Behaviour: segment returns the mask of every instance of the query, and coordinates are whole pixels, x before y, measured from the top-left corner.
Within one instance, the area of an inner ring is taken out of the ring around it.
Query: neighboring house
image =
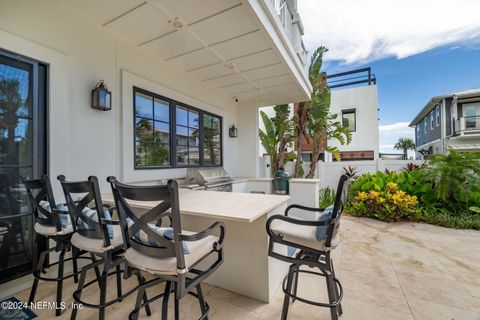
[[[411,127],[415,127],[416,147],[416,151],[426,157],[435,154],[447,154],[449,146],[460,151],[480,151],[480,88],[473,88],[434,97],[427,103],[410,124]]]
[[[202,166],[223,167],[233,176],[254,177],[259,175],[258,148],[258,107],[309,100],[312,90],[306,69],[306,54],[302,41],[303,28],[294,0],[184,0],[180,1],[166,0],[47,0],[25,1],[3,0],[0,7],[0,80],[10,87],[0,86],[0,199],[10,197],[9,205],[0,200],[0,214],[7,224],[19,226],[27,255],[18,255],[5,266],[0,266],[0,284],[32,269],[31,257],[39,251],[32,237],[32,221],[19,180],[20,173],[36,178],[48,173],[52,178],[54,190],[59,200],[63,198],[60,186],[55,177],[62,173],[69,180],[82,180],[91,175],[98,176],[102,193],[111,190],[105,178],[112,175],[127,183],[150,183],[172,178],[185,178],[188,167]],[[101,111],[92,108],[92,90],[102,78],[111,92],[111,110]],[[16,242],[4,243],[2,250],[18,249]],[[229,129],[233,125],[238,128],[238,137],[229,137]],[[20,239],[13,233],[2,239]],[[16,215],[23,220],[7,220]]]
[[[341,160],[345,161],[366,160],[373,160],[378,158],[379,152],[378,109],[378,95],[376,82],[376,78],[371,72],[371,68],[364,68],[341,73],[328,75],[328,82],[331,89],[331,96],[330,113],[338,115],[338,119],[343,125],[348,127],[352,134],[352,140],[350,144],[346,145],[342,145],[336,140],[329,140],[327,145],[337,146],[341,152]],[[310,161],[311,157],[311,147],[307,141],[303,141],[303,161]],[[320,155],[321,159],[328,161],[329,155]]]

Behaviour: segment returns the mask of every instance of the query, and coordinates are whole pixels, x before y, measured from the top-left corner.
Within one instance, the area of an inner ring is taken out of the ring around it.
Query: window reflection
[[[170,166],[170,118],[169,103],[149,96],[140,92],[135,92],[135,167]]]
[[[200,164],[200,159],[198,145],[199,147],[199,139],[200,135],[199,130],[199,114],[197,111],[185,106],[176,106],[176,142],[177,166],[195,166]]]
[[[203,119],[204,133],[204,163],[207,165],[216,165],[221,164],[221,151],[220,126],[220,118],[210,115],[205,114]]]

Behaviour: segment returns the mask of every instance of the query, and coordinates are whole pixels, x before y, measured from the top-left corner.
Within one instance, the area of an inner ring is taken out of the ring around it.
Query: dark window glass
[[[137,92],[135,95],[135,112],[137,116],[139,116],[147,118],[153,118],[153,101],[152,97]]]
[[[221,117],[207,114],[201,110],[180,103],[139,89],[134,89],[135,139],[135,168],[168,167],[184,167],[206,165],[216,166],[222,164],[221,126]],[[170,136],[175,132],[174,137]]]
[[[3,52],[0,48],[0,251],[0,283],[23,275],[31,272],[33,265],[32,260],[45,245],[43,237],[33,237],[32,212],[29,205],[26,192],[20,176],[25,175],[31,178],[38,178],[46,172],[46,120],[47,80],[45,76],[48,67],[32,60]]]
[[[167,167],[171,165],[170,156],[170,111],[169,103],[152,97],[146,94],[135,91],[135,167]]]
[[[343,126],[348,128],[351,132],[354,132],[356,129],[356,117],[355,110],[350,110],[346,111],[342,111],[342,124]]]
[[[171,122],[170,121],[170,108],[169,103],[158,99],[154,99],[154,108],[155,120],[158,120],[167,123]]]
[[[200,136],[199,125],[199,112],[191,108],[183,106],[176,106],[176,142],[177,166],[196,166],[200,164],[200,158],[198,149]]]
[[[217,165],[221,164],[221,136],[220,138],[221,130],[221,121],[218,117],[211,115],[205,114],[203,120],[204,142],[204,165]]]

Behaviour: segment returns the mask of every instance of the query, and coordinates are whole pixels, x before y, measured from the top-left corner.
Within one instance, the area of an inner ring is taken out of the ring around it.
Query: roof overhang
[[[163,0],[108,0],[96,1],[74,0],[59,0],[58,2],[123,41],[164,62],[175,65],[178,69],[192,76],[230,98],[235,99],[256,100],[258,105],[269,105],[309,100],[312,89],[305,70],[295,52],[270,1],[266,0],[185,0],[181,1]]]
[[[446,98],[452,98],[455,100],[461,100],[479,97],[480,95],[480,88],[471,88],[473,89],[468,89],[456,92],[446,94],[439,96],[433,97],[422,109],[416,116],[409,125],[411,127],[415,127],[433,108],[437,104],[442,100]]]
[[[436,105],[444,98],[443,96],[439,96],[437,97],[433,97],[422,109],[416,116],[409,125],[409,127],[414,127],[431,111],[434,107]]]

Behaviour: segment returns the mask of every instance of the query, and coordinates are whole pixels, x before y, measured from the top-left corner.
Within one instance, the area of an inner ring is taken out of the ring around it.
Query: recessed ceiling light
[[[184,27],[184,23],[177,17],[173,19],[168,22],[176,29],[180,29]]]

